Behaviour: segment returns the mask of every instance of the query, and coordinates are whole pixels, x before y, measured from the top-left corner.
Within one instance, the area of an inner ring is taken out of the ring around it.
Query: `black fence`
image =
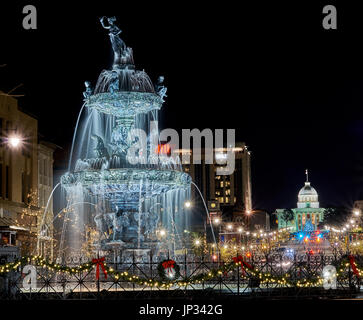
[[[16,270],[0,276],[0,299],[120,299],[155,298],[174,298],[190,296],[197,297],[207,297],[224,295],[237,296],[241,298],[276,298],[355,297],[361,293],[360,279],[354,273],[350,265],[345,263],[347,256],[337,255],[312,255],[290,256],[274,254],[253,256],[245,261],[259,271],[270,275],[270,280],[264,282],[245,268],[236,267],[229,272],[224,272],[213,278],[184,286],[180,284],[198,275],[207,273],[224,265],[224,261],[214,261],[209,257],[197,257],[193,255],[178,256],[175,260],[180,269],[180,280],[178,284],[174,284],[168,288],[150,286],[127,281],[110,274],[105,278],[101,269],[99,279],[96,279],[96,268],[71,275],[59,272],[51,271],[43,267],[36,267],[36,279],[30,286],[23,272],[23,266]],[[157,270],[162,258],[154,256],[148,256],[141,258],[132,256],[118,263],[107,261],[107,266],[121,272],[126,271],[130,277],[136,276],[153,280],[161,280]],[[313,284],[317,277],[322,275],[323,268],[328,265],[334,265],[338,271],[343,264],[342,272],[336,281],[336,289],[325,290],[321,283]],[[67,261],[68,266],[80,264],[84,262],[79,259],[72,259]],[[288,284],[273,280],[279,278],[288,275],[289,280]],[[292,284],[299,281],[312,283],[303,288]],[[356,265],[363,265],[363,256],[355,256]]]

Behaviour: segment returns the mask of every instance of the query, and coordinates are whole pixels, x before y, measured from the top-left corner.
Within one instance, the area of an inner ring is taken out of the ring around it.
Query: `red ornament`
[[[92,262],[94,264],[96,264],[96,278],[98,281],[99,277],[99,267],[101,266],[103,272],[105,276],[105,279],[107,279],[107,271],[105,269],[104,265],[105,257],[104,257],[97,259],[93,259]]]
[[[359,273],[356,267],[355,260],[354,256],[350,255],[349,254],[348,258],[352,269],[354,274],[358,277],[359,277]]]

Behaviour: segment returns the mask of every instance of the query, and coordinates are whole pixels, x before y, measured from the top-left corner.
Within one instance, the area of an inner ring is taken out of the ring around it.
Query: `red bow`
[[[92,262],[94,264],[96,264],[96,278],[98,281],[99,277],[99,267],[101,266],[103,272],[105,276],[105,279],[107,279],[107,271],[105,269],[104,264],[103,262],[105,261],[105,257],[104,257],[97,259],[93,259]]]
[[[244,275],[245,273],[245,271],[244,266],[245,266],[250,269],[252,269],[252,266],[248,263],[244,261],[241,255],[240,256],[234,257],[232,258],[235,263],[240,263],[241,265],[241,269],[243,273]]]
[[[356,267],[355,260],[354,256],[350,255],[349,254],[348,258],[354,274],[358,277],[359,277],[359,273]]]
[[[163,268],[165,269],[170,268],[174,268],[175,261],[171,260],[166,260],[168,261],[164,261],[162,264]]]

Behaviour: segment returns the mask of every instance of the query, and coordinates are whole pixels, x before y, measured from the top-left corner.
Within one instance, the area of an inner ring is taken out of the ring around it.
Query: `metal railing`
[[[300,280],[311,281],[322,275],[323,268],[327,265],[334,265],[338,269],[345,257],[341,255],[312,255],[308,254],[288,257],[280,254],[265,254],[251,257],[245,260],[257,270],[269,274],[271,279],[288,275],[290,281],[289,285],[273,281],[263,281],[247,270],[238,266],[213,278],[184,286],[179,284],[174,284],[168,288],[154,287],[126,281],[109,274],[106,280],[101,271],[100,279],[96,279],[95,268],[72,275],[54,271],[41,267],[36,267],[36,284],[27,289],[21,269],[0,276],[0,299],[102,299],[135,298],[139,297],[148,298],[188,296],[195,296],[236,295],[242,298],[275,297],[333,297],[353,297],[361,292],[360,280],[353,272],[350,266],[345,266],[344,270],[337,279],[337,289],[326,290],[320,285],[309,286],[302,288],[290,284]],[[147,256],[140,259],[133,255],[127,259],[122,259],[122,262],[107,261],[107,266],[121,272],[127,271],[130,276],[134,275],[143,278],[159,280],[158,268],[159,264],[165,257]],[[186,255],[174,258],[180,269],[180,282],[187,281],[197,275],[204,274],[221,267],[230,262],[214,261],[210,257],[202,256]],[[70,259],[66,265],[78,265],[84,261]],[[363,256],[354,256],[358,266],[363,264]]]

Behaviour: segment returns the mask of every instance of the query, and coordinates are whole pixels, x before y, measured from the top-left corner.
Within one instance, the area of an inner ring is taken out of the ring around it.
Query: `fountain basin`
[[[86,101],[86,107],[95,109],[100,112],[107,114],[113,115],[117,117],[133,117],[141,113],[147,113],[153,110],[160,110],[162,106],[163,100],[157,94],[146,92],[129,92],[124,91],[111,93],[108,92],[95,94],[90,96]]]
[[[97,185],[103,185],[103,189],[107,185],[116,185],[123,186],[138,185],[141,180],[145,183],[162,185],[172,187],[190,187],[191,177],[186,173],[180,171],[170,170],[142,169],[134,168],[116,168],[118,169],[100,170],[90,170],[71,173],[67,173],[61,177],[61,182],[64,187],[71,186],[81,183],[82,186],[91,188]]]

